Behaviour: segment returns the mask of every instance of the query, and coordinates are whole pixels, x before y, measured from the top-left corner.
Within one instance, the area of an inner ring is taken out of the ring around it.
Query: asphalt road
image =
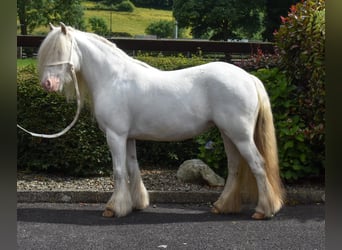
[[[325,206],[315,204],[284,207],[273,219],[264,221],[255,221],[250,219],[253,210],[248,208],[244,209],[241,214],[231,215],[219,215],[211,214],[209,205],[156,204],[142,211],[136,211],[126,217],[120,218],[105,218],[101,216],[104,204],[26,203],[17,203],[17,241],[18,249],[71,249],[75,250],[96,249],[264,249],[311,249],[325,249]]]

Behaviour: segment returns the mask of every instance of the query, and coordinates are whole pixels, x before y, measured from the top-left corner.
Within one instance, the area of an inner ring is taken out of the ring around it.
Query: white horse
[[[71,82],[75,78],[72,69],[76,74],[82,98],[87,90],[93,105],[94,114],[100,128],[105,134],[111,152],[115,179],[115,186],[113,194],[105,207],[103,216],[107,217],[128,215],[133,209],[145,209],[149,204],[148,193],[142,181],[137,160],[135,140],[173,141],[194,137],[214,125],[221,131],[228,160],[228,176],[223,192],[214,204],[212,213],[234,213],[240,211],[242,189],[247,188],[246,194],[257,199],[257,204],[252,218],[257,219],[272,217],[283,205],[284,191],[279,175],[276,138],[269,98],[260,80],[232,64],[217,62],[175,71],[162,71],[130,57],[112,43],[98,35],[79,31],[61,23],[61,27],[53,27],[41,45],[38,55],[38,67],[42,86],[49,91],[56,91],[64,89],[68,92],[74,92]]]

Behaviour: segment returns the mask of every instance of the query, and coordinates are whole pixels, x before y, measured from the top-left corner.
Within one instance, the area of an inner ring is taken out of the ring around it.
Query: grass
[[[99,17],[104,19],[109,29],[111,26],[112,32],[126,32],[132,35],[140,35],[145,34],[145,30],[150,23],[162,20],[173,20],[171,11],[140,8],[136,7],[133,13],[125,12],[117,12],[88,10],[84,11],[84,17],[88,26],[88,19],[91,17]],[[90,27],[87,27],[87,30],[91,32]],[[110,19],[112,22],[110,27]]]
[[[37,60],[32,58],[28,58],[26,59],[17,59],[17,68],[21,68],[29,65],[36,65],[37,61]]]
[[[97,10],[84,10],[84,18],[86,26],[86,31],[92,31],[88,21],[90,17],[98,17],[103,19],[106,23],[109,29],[113,32],[124,32],[129,33],[134,36],[135,35],[141,35],[145,34],[145,30],[150,23],[162,20],[173,20],[172,11],[168,10],[161,10],[135,7],[134,12],[125,12]],[[49,27],[42,26],[35,29],[33,33],[36,34],[45,34],[49,31]],[[81,3],[82,5],[89,8],[95,6],[95,2],[86,1]],[[110,20],[112,21],[110,26]]]

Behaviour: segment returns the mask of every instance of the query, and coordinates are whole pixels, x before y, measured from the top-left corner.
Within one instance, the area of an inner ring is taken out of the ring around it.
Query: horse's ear
[[[56,28],[55,25],[54,27],[52,23],[49,23],[50,31]]]
[[[65,24],[61,22],[60,21],[61,29],[64,35],[65,34],[66,36],[67,32],[67,28]]]

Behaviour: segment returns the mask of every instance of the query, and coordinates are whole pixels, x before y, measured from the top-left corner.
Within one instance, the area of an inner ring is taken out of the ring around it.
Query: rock
[[[185,182],[200,184],[207,184],[210,186],[224,186],[225,182],[225,180],[221,177],[216,174],[212,169],[201,160],[199,159],[191,159],[193,160],[188,160],[183,162],[180,166],[177,172],[177,178],[182,181]]]

